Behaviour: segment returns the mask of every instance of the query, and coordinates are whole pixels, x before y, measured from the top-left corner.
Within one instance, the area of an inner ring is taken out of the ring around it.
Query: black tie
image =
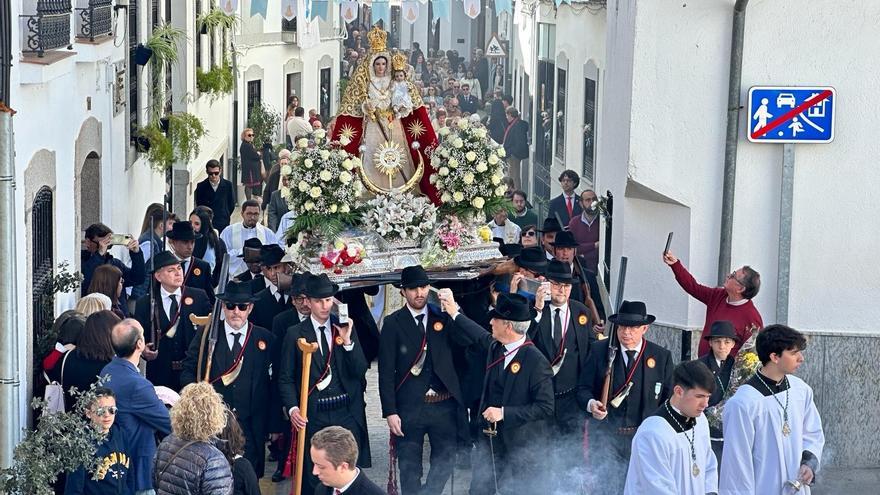
[[[562,323],[560,313],[561,309],[556,307],[553,323],[554,326],[553,331],[553,340],[557,347],[558,347],[561,341]]]
[[[170,300],[169,312],[168,317],[169,323],[173,321],[178,312],[179,308],[178,303],[176,299],[176,294],[169,294],[168,296]]]
[[[627,357],[628,361],[627,368],[627,375],[631,371],[635,364],[635,362],[636,350],[626,350]]]
[[[326,356],[328,355],[329,349],[328,343],[326,339],[325,330],[325,326],[319,326],[318,330],[320,337],[322,355],[326,361]]]
[[[234,339],[232,349],[232,355],[234,361],[238,356],[242,349],[241,342],[240,344],[241,332],[233,332],[232,334]]]
[[[420,314],[416,316],[417,323],[417,327],[419,328],[421,334],[424,335],[426,331],[425,325],[424,322],[424,314]]]

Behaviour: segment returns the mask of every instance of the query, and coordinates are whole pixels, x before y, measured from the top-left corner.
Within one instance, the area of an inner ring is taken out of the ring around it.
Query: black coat
[[[721,368],[719,368],[713,354],[710,349],[709,353],[699,358],[713,373],[716,377],[715,390],[710,397],[709,402],[710,407],[718,404],[724,397],[726,391],[730,385],[730,380],[735,358],[730,356],[723,362]]]
[[[571,216],[569,216],[564,195],[565,194],[560,194],[560,195],[552,199],[549,204],[549,210],[548,217],[555,218],[555,214],[558,214],[563,226],[567,226],[571,220]],[[573,216],[576,217],[582,213],[582,209],[580,205],[578,195],[575,193],[572,198]]]
[[[345,495],[385,495],[386,491],[380,488],[368,478],[364,472],[360,470],[360,472],[353,482],[345,492]],[[317,495],[333,495],[334,489],[320,483],[315,489],[314,494]]]
[[[228,462],[222,453],[213,445],[207,442],[196,442],[188,446],[186,441],[172,433],[162,441],[157,450],[153,475],[153,485],[157,493],[172,495],[196,493],[209,495],[230,494],[233,487],[232,472]],[[197,487],[198,491],[193,490]]]
[[[519,159],[525,159],[529,157],[529,141],[528,137],[529,131],[529,124],[522,120],[517,120],[506,134],[506,137],[502,143],[507,155]],[[505,129],[511,124],[507,123]]]
[[[97,382],[102,370],[111,360],[94,360],[83,357],[79,349],[74,349],[62,355],[58,362],[47,374],[51,379],[61,384],[64,392],[65,411],[73,411],[75,406],[78,395],[72,395],[72,390],[83,392],[88,390],[93,383]]]
[[[216,191],[212,187],[208,179],[206,179],[198,183],[194,194],[195,206],[206,206],[212,209],[214,216],[212,222],[213,226],[218,232],[222,232],[225,227],[229,225],[231,216],[236,206],[232,182],[222,177]]]
[[[453,360],[453,354],[460,352],[454,345],[467,345],[467,338],[452,328],[457,324],[446,314],[429,305],[424,335],[420,332],[408,307],[404,306],[385,318],[379,344],[379,388],[383,417],[396,414],[406,417],[417,415],[425,403],[424,397],[430,386],[431,373],[435,375],[459,404],[465,405],[458,376]],[[410,370],[421,353],[423,340],[427,343],[427,355],[423,372],[418,376],[411,375]]]
[[[577,376],[584,372],[591,347],[596,340],[595,332],[593,332],[590,317],[590,313],[586,306],[574,300],[570,299],[566,339],[569,340],[569,335],[573,335],[577,345],[577,355],[565,354],[565,364],[570,359],[577,360]],[[552,323],[554,316],[548,303],[545,303],[539,322],[532,325],[529,331],[529,338],[548,361],[551,365],[559,354],[559,346],[555,345],[552,336]],[[559,384],[554,376],[554,383],[556,387],[556,392],[561,392],[576,386],[578,382]],[[559,313],[564,317],[564,310]]]
[[[281,363],[281,357],[283,344],[289,329],[300,323],[299,313],[293,306],[288,309],[276,315],[272,322],[271,330],[276,340],[279,345],[274,346],[273,351],[274,355],[273,359],[275,363]],[[269,406],[271,411],[269,421],[269,431],[273,433],[279,433],[290,430],[290,424],[287,415],[285,415],[279,392],[279,372],[273,369],[272,384],[272,399]],[[278,415],[273,412],[278,410]]]
[[[264,275],[260,274],[254,275],[250,271],[246,271],[234,278],[241,282],[251,281],[252,289],[252,293],[256,294],[267,288],[266,287]]]
[[[289,297],[282,295],[282,300],[279,302],[268,287],[256,294],[256,300],[248,319],[255,325],[267,329],[273,328],[273,321],[275,317],[282,312],[290,308]],[[286,297],[289,301],[284,301]]]
[[[478,110],[480,102],[479,98],[472,94],[466,96],[459,96],[459,105],[462,112],[474,113]]]
[[[205,316],[211,312],[211,304],[204,290],[183,286],[181,290],[181,296],[178,302],[179,314],[176,320],[177,329],[173,338],[168,338],[166,334],[171,326],[163,307],[159,289],[155,289],[154,323],[159,342],[158,347],[159,354],[155,360],[147,362],[146,377],[155,385],[168,387],[179,392],[183,385],[180,383],[181,369],[173,369],[173,362],[179,363],[185,360],[187,351],[196,334],[196,330],[189,317],[190,315]],[[153,343],[153,334],[150,315],[151,303],[149,294],[137,299],[134,316],[144,329],[146,343]]]
[[[357,440],[361,447],[358,460],[358,466],[370,467],[369,439],[366,434],[367,430],[364,396],[364,382],[368,364],[365,358],[356,332],[352,332],[351,339],[354,346],[351,351],[345,351],[342,346],[333,342],[328,344],[334,347],[332,354],[333,377],[349,396],[348,408],[351,415],[361,428],[361,432],[351,432],[358,436],[363,436]],[[302,374],[302,354],[297,345],[297,339],[303,338],[310,343],[317,343],[315,329],[310,318],[287,330],[282,350],[279,373],[279,392],[285,412],[293,407],[301,407],[299,403],[300,391],[300,382]],[[316,391],[315,387],[325,368],[325,364],[313,356],[309,379],[309,391]],[[309,417],[322,413],[317,411],[315,401],[309,401],[307,411]],[[330,324],[337,324],[336,318],[331,316]]]
[[[625,401],[627,410],[632,407],[638,424],[632,425],[619,424],[624,420],[621,413],[623,406],[619,409],[608,407],[609,415],[599,424],[613,426],[637,426],[671,396],[673,364],[671,353],[660,345],[647,341],[643,356],[639,362],[632,388]],[[581,409],[586,409],[590,399],[600,400],[607,367],[608,350],[610,339],[605,339],[594,343],[584,371],[581,375],[577,394],[578,404]],[[614,397],[613,393],[625,384],[625,371],[624,360],[619,351],[615,357],[609,402]]]
[[[209,263],[201,259],[192,256],[187,264],[187,270],[184,275],[184,286],[192,288],[197,288],[203,290],[208,297],[211,304],[214,302],[214,286],[213,275]]]
[[[351,319],[354,323],[363,352],[368,364],[372,362],[378,356],[379,340],[379,330],[375,320],[369,307],[366,302],[366,295],[374,296],[378,294],[378,286],[359,288],[345,290],[338,293],[336,297],[342,302],[349,305],[349,314]]]

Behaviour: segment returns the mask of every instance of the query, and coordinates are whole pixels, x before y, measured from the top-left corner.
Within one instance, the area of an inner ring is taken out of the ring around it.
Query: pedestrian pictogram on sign
[[[749,91],[749,106],[748,139],[753,142],[798,143],[828,143],[834,139],[834,105],[836,94],[835,89],[830,87],[752,87]]]
[[[500,40],[498,39],[497,34],[493,34],[493,35],[488,44],[485,53],[485,57],[497,57],[502,58],[508,56]]]

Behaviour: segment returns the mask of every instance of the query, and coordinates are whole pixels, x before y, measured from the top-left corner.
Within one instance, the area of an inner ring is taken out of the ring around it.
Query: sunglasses
[[[534,237],[538,234],[534,231],[528,231],[522,234],[525,236],[528,237]]]
[[[208,172],[207,175],[210,176],[219,176],[220,174],[220,172]]]
[[[246,134],[246,137],[254,137],[254,134]]]
[[[249,303],[232,303],[227,302],[225,305],[226,309],[231,310],[235,309],[236,308],[241,311],[245,311],[249,308]]]
[[[105,407],[99,407],[95,409],[94,414],[101,417],[108,415],[112,416],[117,414],[118,408],[115,406],[109,406]]]

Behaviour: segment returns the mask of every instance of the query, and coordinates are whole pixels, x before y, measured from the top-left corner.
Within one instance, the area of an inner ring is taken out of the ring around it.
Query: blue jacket
[[[152,384],[140,375],[136,367],[125,359],[115,357],[101,371],[102,376],[109,375],[109,380],[106,384],[116,396],[118,410],[116,421],[122,431],[127,451],[130,457],[130,473],[128,477],[129,489],[133,492],[152,489],[152,473],[153,461],[156,451],[156,431],[166,435],[172,431],[169,412],[158,397]]]

